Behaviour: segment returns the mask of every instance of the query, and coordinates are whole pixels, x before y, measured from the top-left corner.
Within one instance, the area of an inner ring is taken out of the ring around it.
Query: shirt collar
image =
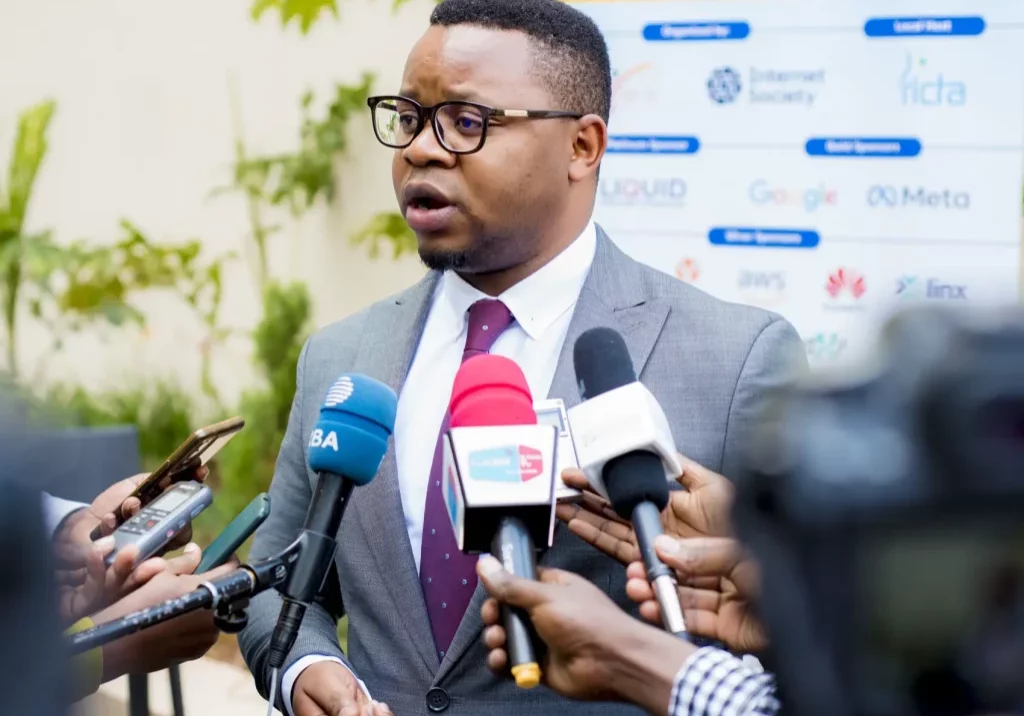
[[[538,340],[559,317],[574,307],[594,258],[597,240],[595,224],[591,220],[577,239],[547,264],[498,296],[510,310],[518,323],[531,339]],[[466,327],[468,309],[475,302],[489,297],[470,285],[453,271],[446,271],[439,283],[436,301],[440,302],[446,316],[446,325],[452,335],[459,335]]]

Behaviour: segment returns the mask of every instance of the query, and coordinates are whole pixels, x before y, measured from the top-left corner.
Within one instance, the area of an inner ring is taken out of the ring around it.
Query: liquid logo
[[[839,268],[838,270],[830,274],[825,287],[829,296],[834,299],[842,298],[848,296],[857,301],[864,295],[867,289],[865,277],[856,271],[845,268]]]
[[[966,285],[947,284],[938,279],[930,278],[922,280],[918,277],[905,275],[897,280],[896,295],[903,300],[966,300]]]
[[[837,190],[828,188],[823,183],[802,189],[774,187],[765,180],[760,179],[754,181],[749,188],[748,193],[750,201],[755,205],[792,206],[802,207],[807,213],[812,213],[823,207],[832,207],[838,204],[838,195]]]
[[[907,53],[904,68],[900,76],[901,101],[904,106],[939,107],[963,107],[966,103],[966,82],[949,79],[941,72],[934,72],[929,69],[927,59],[922,57],[915,58],[911,53]]]
[[[869,188],[867,195],[867,203],[869,207],[896,208],[908,207],[912,208],[935,209],[968,210],[971,204],[971,196],[969,192],[965,191],[946,189],[930,189],[923,186],[909,186],[897,187],[893,185],[876,185]]]
[[[820,87],[825,83],[825,70],[822,68],[810,70],[785,70],[750,67],[745,81],[736,67],[724,66],[712,70],[706,82],[709,98],[718,105],[732,104],[743,95],[745,90],[748,101],[753,104],[793,105],[809,107],[815,103]]]
[[[539,450],[522,445],[517,445],[473,451],[469,453],[469,479],[491,482],[523,483],[542,475],[544,471],[543,458]]]
[[[847,350],[848,341],[836,332],[821,332],[804,340],[805,347],[808,359],[815,362],[835,361]]]
[[[637,86],[637,77],[642,81],[646,77],[650,77],[649,70],[654,66],[650,61],[631,66],[621,71],[613,68],[612,75],[611,113],[613,113],[624,104],[630,104],[634,102],[654,102],[657,98],[657,90],[650,86]]]
[[[675,269],[675,274],[678,279],[691,283],[696,282],[699,278],[701,273],[699,265],[695,259],[687,257],[681,260],[677,265]]]
[[[600,184],[600,196],[602,201],[608,205],[666,207],[679,207],[684,205],[688,187],[684,179],[678,178],[621,178],[617,179],[601,179]]]

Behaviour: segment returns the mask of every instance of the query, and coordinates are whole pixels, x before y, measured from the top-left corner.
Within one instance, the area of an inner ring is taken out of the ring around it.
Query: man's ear
[[[573,182],[580,182],[596,174],[599,165],[607,147],[608,138],[607,127],[603,119],[596,115],[590,114],[580,119],[577,133],[574,138],[569,169],[569,179]]]

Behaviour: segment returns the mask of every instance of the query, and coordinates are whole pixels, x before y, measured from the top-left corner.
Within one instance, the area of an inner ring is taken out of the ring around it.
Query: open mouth
[[[408,202],[408,207],[425,211],[439,210],[450,206],[449,202],[439,199],[431,197],[417,197]]]

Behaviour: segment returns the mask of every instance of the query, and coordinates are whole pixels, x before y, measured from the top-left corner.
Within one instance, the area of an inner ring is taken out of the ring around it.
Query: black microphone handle
[[[536,639],[533,628],[525,611],[519,608],[502,605],[502,612],[506,635],[506,648],[512,673],[519,688],[533,688],[541,682],[541,672],[535,649]],[[507,571],[520,578],[532,580],[537,580],[535,547],[524,524],[517,517],[502,517],[492,543],[492,553],[502,564]]]
[[[632,514],[632,523],[646,571],[659,604],[663,623],[667,631],[686,639],[686,628],[677,590],[678,586],[674,571],[662,562],[655,551],[654,542],[657,536],[663,533],[660,510],[650,500],[638,503]]]
[[[339,475],[321,472],[317,481],[303,528],[298,539],[298,555],[291,567],[288,581],[279,591],[284,599],[270,642],[269,663],[271,668],[280,668],[295,642],[307,607],[318,595],[330,570],[336,548],[336,534],[355,485],[353,481]]]

